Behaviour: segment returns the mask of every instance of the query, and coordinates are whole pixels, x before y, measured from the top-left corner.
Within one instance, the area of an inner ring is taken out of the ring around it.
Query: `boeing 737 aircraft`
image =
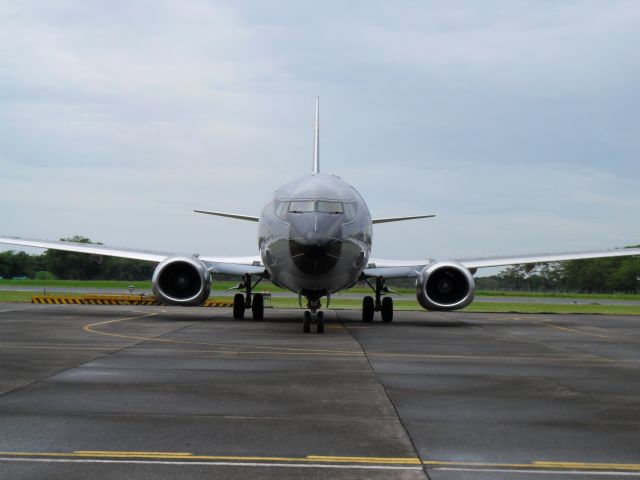
[[[338,177],[320,173],[319,152],[319,103],[316,97],[313,168],[311,173],[291,181],[279,188],[267,202],[259,217],[212,211],[195,210],[196,212],[258,223],[260,256],[242,257],[215,257],[112,248],[106,246],[56,241],[46,241],[13,237],[0,237],[0,243],[142,260],[157,263],[152,279],[153,291],[158,300],[169,305],[195,306],[203,304],[210,294],[212,274],[233,274],[243,279],[237,288],[244,293],[234,295],[233,318],[243,318],[246,308],[250,308],[254,319],[259,320],[264,316],[264,296],[251,292],[263,278],[298,295],[301,306],[303,297],[308,305],[303,317],[303,332],[310,332],[313,323],[318,333],[325,331],[320,299],[327,297],[328,304],[332,294],[348,288],[360,281],[368,283],[374,295],[364,297],[362,305],[362,321],[371,322],[379,310],[383,322],[391,322],[393,317],[393,301],[385,284],[388,279],[415,278],[418,303],[425,309],[445,311],[460,309],[470,304],[474,297],[474,273],[480,268],[524,264],[533,265],[541,263],[607,257],[640,255],[640,248],[574,253],[531,255],[439,261],[414,260],[399,261],[370,258],[373,224],[428,218],[435,215],[423,215],[373,219],[364,200],[353,187]]]

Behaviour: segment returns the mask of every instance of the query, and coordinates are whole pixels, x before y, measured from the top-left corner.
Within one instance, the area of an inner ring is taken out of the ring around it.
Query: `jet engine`
[[[198,306],[204,303],[209,296],[211,287],[211,276],[205,264],[195,257],[170,257],[156,266],[152,279],[152,285],[153,293],[160,302],[169,305],[192,306]]]
[[[442,311],[462,309],[473,301],[475,285],[473,276],[467,268],[457,262],[438,262],[425,267],[416,281],[417,299],[421,306],[427,310],[438,310]]]

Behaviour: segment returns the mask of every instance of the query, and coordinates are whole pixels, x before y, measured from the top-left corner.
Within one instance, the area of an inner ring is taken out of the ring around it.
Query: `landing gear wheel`
[[[234,296],[233,309],[233,319],[243,319],[245,311],[245,298],[243,294],[239,293]]]
[[[311,322],[311,314],[309,311],[305,311],[303,317],[303,331],[304,333],[308,333],[310,332]]]
[[[384,297],[382,301],[381,308],[381,313],[382,321],[387,323],[392,322],[393,318],[393,299],[390,297]]]
[[[318,311],[316,315],[317,319],[317,333],[322,334],[320,333],[324,333],[324,316],[322,311]]]
[[[262,294],[256,294],[253,296],[252,307],[253,320],[262,320],[264,317],[264,298]]]
[[[366,296],[363,298],[362,313],[362,318],[363,322],[372,322],[374,316],[375,310],[374,301],[371,296]]]

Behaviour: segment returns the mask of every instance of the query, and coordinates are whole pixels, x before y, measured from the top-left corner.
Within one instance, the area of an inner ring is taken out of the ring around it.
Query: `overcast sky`
[[[321,96],[321,171],[338,175],[360,190],[375,217],[436,212],[437,219],[375,226],[373,254],[385,258],[440,258],[617,247],[640,243],[640,1],[439,1],[354,2],[149,0],[57,1],[6,0],[0,3],[0,234],[52,239],[79,234],[113,245],[215,255],[257,254],[256,224],[192,214],[194,207],[257,215],[271,192],[290,178],[311,171],[314,96]]]

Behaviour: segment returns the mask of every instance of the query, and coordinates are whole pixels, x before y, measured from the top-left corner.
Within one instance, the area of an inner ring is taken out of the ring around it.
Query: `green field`
[[[0,288],[4,286],[16,286],[54,288],[61,289],[66,287],[71,289],[75,288],[116,289],[126,290],[129,286],[133,286],[137,289],[151,290],[151,281],[120,281],[98,280],[87,281],[73,280],[11,280],[1,279]],[[522,297],[545,298],[562,298],[591,299],[596,300],[600,299],[613,300],[640,300],[640,294],[627,294],[623,293],[601,294],[566,293],[486,290],[476,290],[475,295],[479,297]],[[225,281],[218,281],[214,279],[213,286],[214,293],[219,293],[237,285],[237,282]],[[268,281],[260,283],[256,289],[257,291],[276,292],[283,292],[284,290],[277,287]],[[371,294],[371,289],[366,286],[359,285],[341,293],[348,294]],[[403,295],[411,296],[415,295],[415,288],[393,288]]]
[[[561,293],[505,292],[501,291],[478,291],[476,296],[522,297],[531,298],[532,302],[476,302],[462,311],[476,312],[535,313],[564,314],[599,314],[622,315],[640,315],[640,306],[612,305],[598,305],[597,300],[640,300],[640,295],[634,294],[589,295],[585,294]],[[125,281],[67,281],[59,280],[49,281],[27,280],[0,280],[0,288],[4,286],[17,286],[64,289],[70,288],[70,295],[78,295],[73,289],[77,288],[94,289],[112,289],[125,291],[131,284],[137,289],[148,290],[152,287],[150,281],[129,282]],[[411,288],[403,288],[397,290],[405,296],[393,298],[396,310],[423,310],[415,299],[415,290]],[[39,292],[0,291],[0,302],[30,302],[33,295]],[[337,309],[361,309],[361,299],[347,299],[337,295],[332,299],[330,307]],[[547,304],[535,302],[535,298],[575,298],[583,300],[594,300],[588,304]],[[290,297],[277,297],[272,299],[272,305],[277,308],[299,308],[297,299]],[[213,297],[219,296],[228,288],[235,286],[235,282],[214,282]],[[257,287],[255,291],[278,292],[284,291],[269,282],[264,282]],[[371,290],[367,287],[359,286],[344,292],[346,294],[370,294]],[[327,305],[325,299],[323,306]]]

